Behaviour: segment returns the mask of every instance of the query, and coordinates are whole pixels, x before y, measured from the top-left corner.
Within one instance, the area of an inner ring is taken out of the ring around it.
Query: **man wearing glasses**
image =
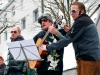
[[[43,50],[52,51],[53,50],[62,48],[66,46],[70,43],[71,43],[72,41],[75,52],[75,56],[77,61],[77,71],[78,75],[97,75],[98,72],[100,68],[100,47],[99,38],[96,26],[94,23],[86,13],[85,7],[84,4],[83,4],[79,2],[74,2],[71,6],[71,15],[74,21],[73,25],[66,35],[65,36],[61,36],[57,35],[59,34],[57,30],[54,27],[50,26],[48,30],[51,33],[55,34],[55,35],[60,37],[58,38],[62,38],[60,40],[55,43],[53,43],[49,45],[45,46],[47,45],[42,45],[39,49],[39,50]]]
[[[48,55],[43,58],[44,59],[41,66],[38,68],[37,69],[37,74],[40,75],[62,75],[63,69],[63,56],[64,48],[59,49],[61,50],[57,49],[59,50],[53,50],[48,52]],[[35,42],[36,43],[39,38],[43,39],[48,30],[49,27],[52,26],[53,22],[52,16],[48,13],[45,13],[41,15],[38,19],[38,23],[41,25],[42,31],[41,31],[36,35],[35,35],[33,39]],[[60,39],[58,38],[52,34],[50,33],[49,33],[43,43],[43,44],[47,43],[48,44],[52,44],[50,43],[55,42]],[[58,30],[64,35],[67,33],[62,29]]]
[[[12,56],[10,52],[9,51],[8,57],[9,55],[8,59],[9,63],[8,61],[8,68],[9,66],[8,70],[8,74],[6,75],[22,75],[22,70],[24,63],[25,62],[19,61],[15,61]],[[19,27],[13,27],[11,30],[11,38],[10,36],[11,42],[24,40],[23,36],[21,35],[21,31]]]
[[[11,39],[10,37],[11,41],[11,42],[16,41],[24,40],[23,36],[21,35],[21,31],[19,27],[13,27],[11,31]]]

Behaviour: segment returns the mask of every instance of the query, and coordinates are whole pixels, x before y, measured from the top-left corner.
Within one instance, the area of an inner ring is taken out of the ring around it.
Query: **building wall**
[[[5,28],[7,29],[3,31],[0,35],[1,40],[0,41],[0,46],[1,50],[0,51],[0,55],[2,55],[5,59],[6,61],[6,56],[8,51],[7,47],[6,42],[10,42],[10,31],[12,27],[13,26],[15,25],[21,28],[22,32],[22,36],[23,35],[25,39],[32,39],[34,35],[40,31],[40,29],[41,31],[40,26],[37,22],[38,21],[34,21],[35,15],[32,13],[36,10],[38,10],[38,16],[42,14],[40,14],[41,12],[41,6],[39,6],[35,3],[34,2],[33,0],[28,0],[30,1],[26,0],[13,0],[14,1],[10,3],[9,2],[0,14],[0,21],[3,21],[1,22],[0,23],[1,27],[4,27],[4,25],[10,26],[9,28]],[[25,18],[25,23],[26,25],[24,30],[22,24],[22,19]],[[7,32],[7,40],[5,40],[5,32]],[[5,14],[6,14],[7,22],[4,21]],[[37,0],[36,2],[40,5],[42,5],[40,4],[42,3]],[[13,17],[12,14],[15,14]],[[21,2],[22,1],[24,2]]]

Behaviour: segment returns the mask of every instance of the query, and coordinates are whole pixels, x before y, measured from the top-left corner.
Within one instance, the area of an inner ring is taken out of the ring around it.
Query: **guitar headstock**
[[[54,23],[54,27],[57,28],[59,27],[57,26],[62,24],[62,22],[63,16],[61,15],[58,17],[57,18]]]

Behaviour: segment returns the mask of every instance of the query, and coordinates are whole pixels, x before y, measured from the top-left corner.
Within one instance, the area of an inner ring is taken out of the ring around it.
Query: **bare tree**
[[[45,8],[43,9],[42,7],[42,11],[48,11],[49,12],[53,15],[54,19],[55,19],[61,14],[62,14],[66,22],[70,27],[71,25],[71,19],[70,14],[71,4],[76,1],[79,1],[85,4],[86,6],[87,15],[88,14],[90,14],[93,8],[96,8],[96,5],[97,7],[100,2],[99,0],[41,0],[42,6]],[[32,0],[34,1],[36,0]],[[46,10],[44,10],[44,9],[45,9]]]

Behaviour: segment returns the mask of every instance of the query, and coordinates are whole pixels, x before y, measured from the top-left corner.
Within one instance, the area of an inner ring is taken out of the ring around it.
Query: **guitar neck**
[[[40,43],[37,47],[40,47],[43,43],[49,33],[49,32],[48,30]]]

